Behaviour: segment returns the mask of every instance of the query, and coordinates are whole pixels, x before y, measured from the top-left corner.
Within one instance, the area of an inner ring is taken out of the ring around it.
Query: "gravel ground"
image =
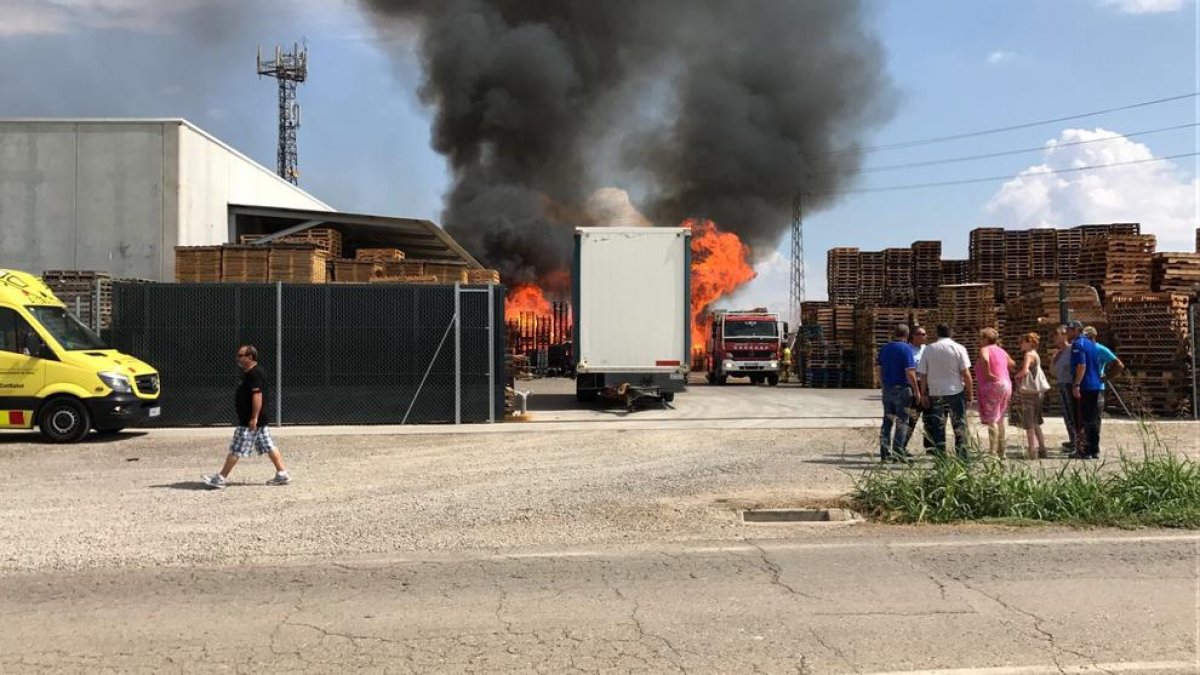
[[[796,536],[797,529],[741,525],[736,507],[828,503],[851,487],[854,474],[873,464],[874,429],[802,430],[560,431],[529,425],[514,433],[404,436],[290,436],[282,446],[295,483],[281,488],[262,484],[272,474],[266,459],[243,460],[225,492],[208,491],[198,483],[199,475],[219,468],[226,444],[211,437],[182,444],[176,436],[128,434],[108,441],[72,446],[41,445],[28,435],[0,434],[0,572],[187,564],[224,565],[322,557],[378,556],[413,551],[470,550],[658,541],[725,540],[747,537]],[[1168,423],[1159,429],[1167,444],[1197,456],[1197,425]],[[1106,425],[1106,447],[1138,448],[1135,426]],[[883,526],[812,530],[814,537],[856,536]],[[1048,424],[1048,442],[1063,440]]]

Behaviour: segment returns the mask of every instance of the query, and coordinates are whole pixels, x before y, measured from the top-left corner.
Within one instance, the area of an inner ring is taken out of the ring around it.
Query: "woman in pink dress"
[[[980,353],[975,366],[979,392],[978,403],[981,423],[987,427],[989,439],[989,452],[1001,458],[1005,457],[1006,418],[1012,394],[1012,384],[1009,371],[1017,365],[1003,348],[998,345],[999,339],[998,331],[994,328],[989,327],[980,330]]]

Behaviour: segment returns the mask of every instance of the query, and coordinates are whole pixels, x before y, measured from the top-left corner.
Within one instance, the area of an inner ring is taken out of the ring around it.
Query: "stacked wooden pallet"
[[[51,270],[43,273],[42,279],[58,299],[87,326],[104,330],[110,326],[112,311],[112,277],[105,272],[74,270]]]
[[[827,253],[827,293],[831,302],[842,304],[854,304],[858,303],[861,280],[858,248],[841,247],[829,249]]]
[[[815,325],[819,323],[819,311],[824,310],[829,311],[830,303],[826,301],[803,301],[800,308],[802,325]]]
[[[220,246],[182,246],[175,249],[175,277],[177,282],[220,282],[222,278],[222,252]]]
[[[1076,279],[1096,287],[1104,300],[1111,296],[1150,291],[1152,261],[1155,245],[1155,237],[1151,235],[1119,234],[1085,235],[1077,270]]]
[[[891,340],[897,324],[909,322],[909,309],[902,307],[874,307],[859,309],[855,315],[855,346],[857,357],[857,369],[859,386],[866,388],[878,388],[880,383],[876,375],[874,367],[879,348]]]
[[[1060,304],[1060,283],[1051,281],[1032,281],[1024,283],[1018,295],[1005,304],[1006,319],[1003,335],[1003,345],[1016,360],[1019,356],[1019,337],[1031,332],[1038,334],[1040,341],[1039,351],[1048,377],[1052,378],[1050,357],[1053,351],[1053,333],[1061,323]],[[1097,328],[1102,340],[1108,333],[1107,319],[1098,295],[1093,287],[1077,282],[1068,282],[1061,288],[1069,318]]]
[[[242,246],[226,245],[221,248],[221,280],[227,282],[267,282],[269,278],[269,249],[261,246],[241,245]]]
[[[1058,279],[1058,231],[1051,228],[1037,228],[1028,231],[1029,247],[1029,278],[1035,280]]]
[[[920,308],[926,308],[937,307],[937,288],[941,282],[941,241],[917,241],[911,245],[914,295],[913,306]]]
[[[1148,414],[1161,417],[1189,417],[1193,408],[1191,382],[1188,324],[1188,297],[1182,294],[1162,293],[1145,293],[1133,295],[1115,295],[1108,300],[1107,305],[1113,340],[1117,353],[1128,368],[1127,374],[1114,381],[1125,403],[1136,414]]]
[[[1002,292],[1001,283],[1005,278],[1005,252],[1006,236],[1003,228],[976,228],[969,233],[970,283],[992,283],[997,293]]]
[[[851,305],[835,305],[832,309],[833,331],[832,341],[844,350],[851,351],[856,348],[856,336],[855,307]]]
[[[310,228],[293,234],[273,240],[271,244],[310,244],[325,252],[329,258],[337,259],[342,257],[343,243],[341,232],[332,228]],[[248,234],[240,236],[240,244],[253,244],[268,235],[261,234]]]
[[[1181,253],[1166,252],[1153,254],[1151,282],[1153,291],[1179,293],[1188,295],[1194,300],[1200,299],[1200,253]]]
[[[1083,231],[1077,228],[1056,231],[1057,246],[1056,265],[1058,278],[1065,281],[1078,280],[1077,271],[1083,240]]]
[[[836,345],[825,343],[814,345],[808,349],[804,356],[805,365],[804,372],[805,383],[810,387],[819,388],[843,388],[855,386],[856,382],[853,357],[850,353]]]
[[[501,283],[501,279],[499,271],[492,269],[469,269],[467,272],[467,283],[474,284],[497,284]]]
[[[995,327],[997,318],[994,286],[990,283],[971,283],[955,285],[944,285],[939,287],[939,319],[949,326],[959,342],[969,345],[977,341],[979,330],[985,327]]]
[[[358,248],[355,253],[355,260],[364,261],[387,262],[399,262],[405,260],[405,255],[401,250],[394,248]]]
[[[970,282],[970,260],[942,260],[940,264],[940,275],[939,286],[944,285],[956,285]]]
[[[870,252],[864,251],[859,253],[859,268],[860,274],[857,303],[852,303],[865,307],[875,306],[882,303],[885,280],[885,257],[883,252]]]
[[[325,283],[328,279],[328,264],[329,254],[316,244],[297,243],[272,245],[269,250],[269,281],[304,283]]]
[[[337,282],[368,283],[373,279],[383,276],[383,264],[369,259],[339,259],[332,261],[333,280]]]
[[[1018,282],[1014,287],[1014,292],[1020,283],[1031,278],[1031,235],[1029,230],[1006,230],[1004,234],[1004,281],[1009,282]]]
[[[388,274],[395,276],[418,277],[432,276],[436,278],[438,283],[468,283],[468,269],[463,265],[411,262],[406,262],[389,264]],[[396,265],[396,270],[391,269],[390,265]],[[394,274],[398,270],[400,274]]]
[[[882,301],[883,305],[902,307],[912,306],[915,301],[914,284],[914,260],[912,248],[888,248],[883,251],[884,259],[884,287]]]

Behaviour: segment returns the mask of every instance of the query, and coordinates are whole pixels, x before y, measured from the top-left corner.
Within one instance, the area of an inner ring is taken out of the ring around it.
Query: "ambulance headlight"
[[[128,377],[119,373],[107,372],[102,372],[97,375],[104,384],[117,393],[132,393],[132,385]]]

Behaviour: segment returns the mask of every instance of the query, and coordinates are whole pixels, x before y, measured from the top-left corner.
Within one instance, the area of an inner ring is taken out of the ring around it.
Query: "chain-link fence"
[[[255,344],[269,379],[269,411],[276,424],[313,424],[461,423],[494,421],[503,415],[503,286],[359,284],[119,284],[114,284],[112,346],[151,363],[161,373],[163,413],[153,424],[168,426],[230,424],[233,420],[233,392],[241,375],[233,359],[239,344]]]

